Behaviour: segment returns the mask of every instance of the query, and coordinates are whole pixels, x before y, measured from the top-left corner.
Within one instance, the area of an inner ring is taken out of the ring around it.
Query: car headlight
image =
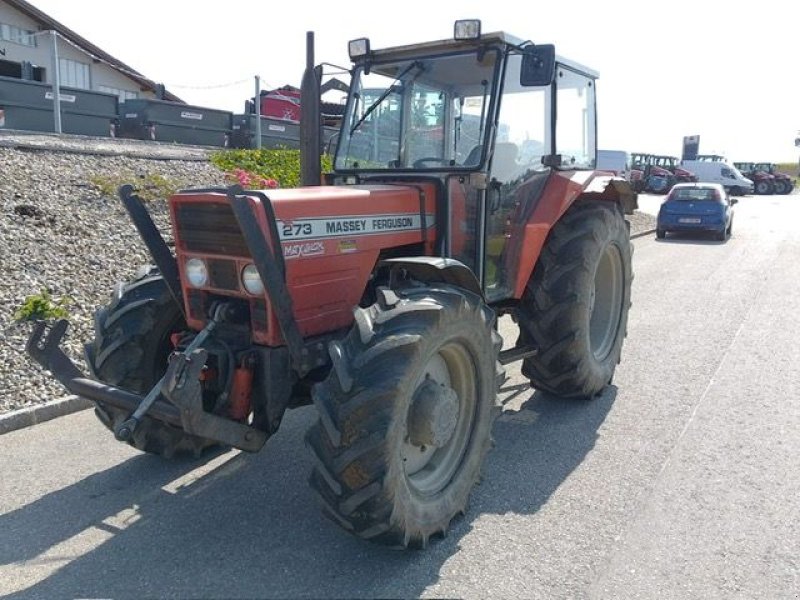
[[[193,287],[198,288],[207,284],[208,280],[208,270],[204,260],[197,258],[191,258],[185,262],[185,271],[188,282]]]
[[[252,295],[262,295],[264,292],[264,287],[262,281],[255,265],[253,264],[248,264],[242,271],[241,278],[243,286],[248,293]]]

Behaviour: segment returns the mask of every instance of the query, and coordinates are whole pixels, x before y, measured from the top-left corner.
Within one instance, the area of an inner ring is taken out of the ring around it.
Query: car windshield
[[[366,75],[362,66],[356,69],[351,87],[352,91],[338,146],[335,164],[337,169],[367,169],[371,170],[424,169],[475,166],[479,163],[487,125],[499,51],[488,51],[479,57],[477,51],[466,53],[371,65],[370,73]]]
[[[683,201],[715,201],[719,200],[719,193],[716,189],[710,188],[675,188],[670,195],[670,200]]]

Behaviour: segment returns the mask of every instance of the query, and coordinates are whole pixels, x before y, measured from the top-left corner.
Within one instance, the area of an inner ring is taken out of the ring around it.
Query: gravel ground
[[[157,174],[168,178],[180,187],[209,187],[225,184],[223,173],[205,161],[151,160],[121,156],[97,156],[38,151],[34,152],[0,147],[0,276],[0,402],[0,413],[65,395],[64,387],[46,374],[23,353],[31,324],[13,324],[13,314],[27,296],[48,289],[56,299],[64,295],[71,298],[69,309],[71,326],[65,342],[67,353],[82,367],[82,344],[92,336],[92,317],[96,308],[107,303],[115,282],[131,279],[140,266],[149,262],[146,250],[118,199],[104,196],[88,182],[92,175],[127,174],[134,182],[138,177]],[[161,228],[167,223],[166,202],[153,200],[148,207]]]
[[[5,137],[0,147],[0,286],[0,412],[40,403],[65,395],[64,388],[32,362],[23,352],[31,324],[14,324],[13,314],[27,296],[47,288],[55,298],[68,296],[71,327],[63,345],[71,358],[83,367],[82,345],[93,336],[92,316],[95,310],[107,302],[115,284],[132,278],[140,267],[149,262],[147,253],[118,199],[103,196],[89,181],[93,175],[125,174],[133,181],[145,175],[160,175],[168,178],[179,187],[209,187],[225,184],[224,175],[210,164],[197,159],[198,149],[187,149],[189,160],[164,160],[164,156],[180,156],[180,149],[155,148],[158,160],[132,157],[146,154],[148,148],[140,143],[117,142],[103,156],[76,154],[74,149],[61,147],[58,139],[48,146],[41,136],[29,141]],[[156,223],[164,230],[168,221],[165,201],[152,201],[149,207]],[[654,218],[649,215],[637,213],[630,216],[632,233],[653,228]]]

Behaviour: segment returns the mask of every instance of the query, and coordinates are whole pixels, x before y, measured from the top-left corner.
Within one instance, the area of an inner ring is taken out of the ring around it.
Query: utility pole
[[[254,99],[255,111],[255,129],[256,141],[255,146],[258,150],[262,148],[261,114],[260,89],[260,75],[255,75],[255,95]]]
[[[61,109],[60,94],[60,69],[57,44],[58,35],[56,31],[52,29],[51,33],[53,50],[53,89],[54,115],[54,123],[55,131],[58,135],[62,133]]]

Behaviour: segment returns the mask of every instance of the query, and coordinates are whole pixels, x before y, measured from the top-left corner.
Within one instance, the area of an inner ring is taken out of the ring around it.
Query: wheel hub
[[[428,377],[417,389],[413,399],[408,421],[408,431],[409,441],[413,446],[443,448],[451,439],[458,421],[459,403],[455,390],[447,385],[439,383]]]

